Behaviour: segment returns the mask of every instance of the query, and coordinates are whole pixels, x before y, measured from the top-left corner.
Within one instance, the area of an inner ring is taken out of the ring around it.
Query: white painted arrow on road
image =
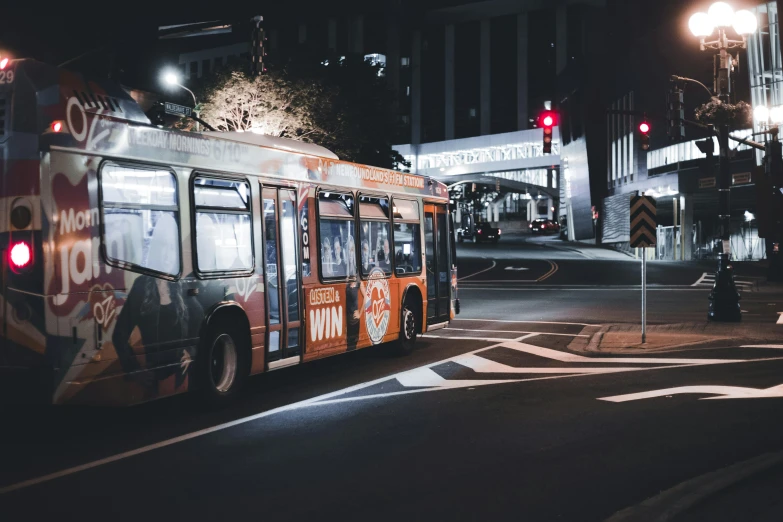
[[[524,267],[513,267],[509,266],[504,268],[506,269],[504,270],[515,271],[520,271],[529,270],[528,268]]]
[[[699,386],[687,386],[664,389],[638,393],[599,398],[599,400],[617,403],[652,398],[682,394],[701,394],[716,395],[716,397],[706,397],[701,399],[739,399],[783,397],[783,385],[780,385],[766,389],[762,389],[726,386],[701,385]]]

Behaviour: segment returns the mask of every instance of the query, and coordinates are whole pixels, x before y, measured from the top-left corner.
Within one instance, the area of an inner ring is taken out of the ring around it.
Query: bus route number
[[[0,70],[0,85],[10,84],[14,82],[15,75],[13,70],[4,71]]]

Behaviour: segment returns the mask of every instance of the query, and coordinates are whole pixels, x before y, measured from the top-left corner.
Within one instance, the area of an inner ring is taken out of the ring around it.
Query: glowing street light
[[[198,105],[195,95],[192,90],[183,85],[182,85],[180,77],[177,73],[171,70],[163,71],[162,78],[164,84],[170,87],[178,87],[187,91],[192,97],[194,105],[194,112],[197,118],[198,116],[198,112],[196,108]],[[200,122],[196,121],[196,130],[199,131],[200,129],[199,123]]]
[[[708,48],[721,50],[738,47],[746,48],[746,36],[756,32],[758,24],[756,16],[751,11],[745,10],[734,11],[732,7],[725,2],[716,2],[710,6],[707,13],[697,12],[690,17],[688,24],[693,35],[701,39],[701,50]],[[738,40],[732,40],[727,37],[725,30],[731,26],[742,39]],[[711,36],[716,27],[718,31],[717,39],[706,43],[705,38]]]
[[[734,14],[733,8],[725,2],[716,2],[709,7],[707,14],[715,27],[731,27]]]
[[[698,37],[706,37],[711,35],[714,30],[713,22],[707,14],[699,12],[692,15],[689,21],[689,28],[694,35]]]
[[[738,34],[745,36],[755,33],[757,29],[758,24],[756,16],[751,12],[747,10],[741,10],[734,13],[733,27]]]
[[[715,92],[720,104],[730,104],[731,77],[739,61],[729,50],[747,47],[747,37],[757,30],[756,16],[752,12],[745,10],[735,11],[728,3],[720,1],[712,4],[706,13],[695,13],[689,18],[688,26],[693,35],[699,39],[701,51],[709,49],[717,51],[714,80]],[[731,181],[729,159],[729,125],[722,122],[716,129],[720,151],[720,158],[718,174],[718,189],[721,193],[718,216],[723,249],[719,255],[716,282],[711,293],[708,316],[710,320],[725,321],[741,321],[741,310],[739,304],[739,297],[734,280],[733,268],[729,262],[730,216],[730,199]],[[757,106],[754,110],[754,118],[766,124],[772,119],[779,118],[783,121],[783,110]],[[736,34],[741,39],[728,38],[727,29],[733,27]],[[696,80],[679,77],[673,77],[685,81],[705,86]],[[717,35],[712,36],[717,28]]]

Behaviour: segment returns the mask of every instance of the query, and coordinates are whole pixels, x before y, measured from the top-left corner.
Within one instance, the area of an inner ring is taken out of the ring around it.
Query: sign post
[[[656,246],[656,230],[657,226],[656,211],[656,202],[653,197],[642,195],[638,193],[631,198],[630,211],[630,247],[644,249]],[[642,344],[646,344],[646,256],[646,250],[643,250],[642,261],[641,286],[642,294],[641,298],[642,304],[641,316],[642,322]]]

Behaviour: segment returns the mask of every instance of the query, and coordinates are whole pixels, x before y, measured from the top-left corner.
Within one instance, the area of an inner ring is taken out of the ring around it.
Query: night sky
[[[309,0],[296,0],[285,2],[227,2],[196,0],[151,1],[145,0],[124,3],[97,2],[93,0],[58,3],[17,2],[4,7],[0,19],[0,53],[4,50],[16,56],[29,56],[49,63],[58,64],[88,51],[104,48],[115,50],[125,67],[135,61],[137,66],[144,67],[144,57],[154,51],[157,39],[156,33],[158,25],[222,19],[243,19],[262,13],[268,21],[285,19],[306,12],[323,14],[352,12],[358,9],[381,11],[383,4],[369,1],[341,0],[326,3]],[[628,59],[641,61],[656,90],[665,85],[667,76],[674,73],[695,77],[707,83],[711,79],[712,65],[709,53],[699,53],[697,41],[687,31],[688,16],[697,10],[706,10],[712,1],[686,0],[608,0],[609,4],[627,13],[619,27],[610,28],[610,49],[616,44],[618,49],[636,49]],[[445,0],[399,0],[416,10],[449,4],[468,3]],[[742,98],[747,94],[747,73],[743,62],[738,89]],[[756,4],[751,1],[732,0],[735,8]]]

